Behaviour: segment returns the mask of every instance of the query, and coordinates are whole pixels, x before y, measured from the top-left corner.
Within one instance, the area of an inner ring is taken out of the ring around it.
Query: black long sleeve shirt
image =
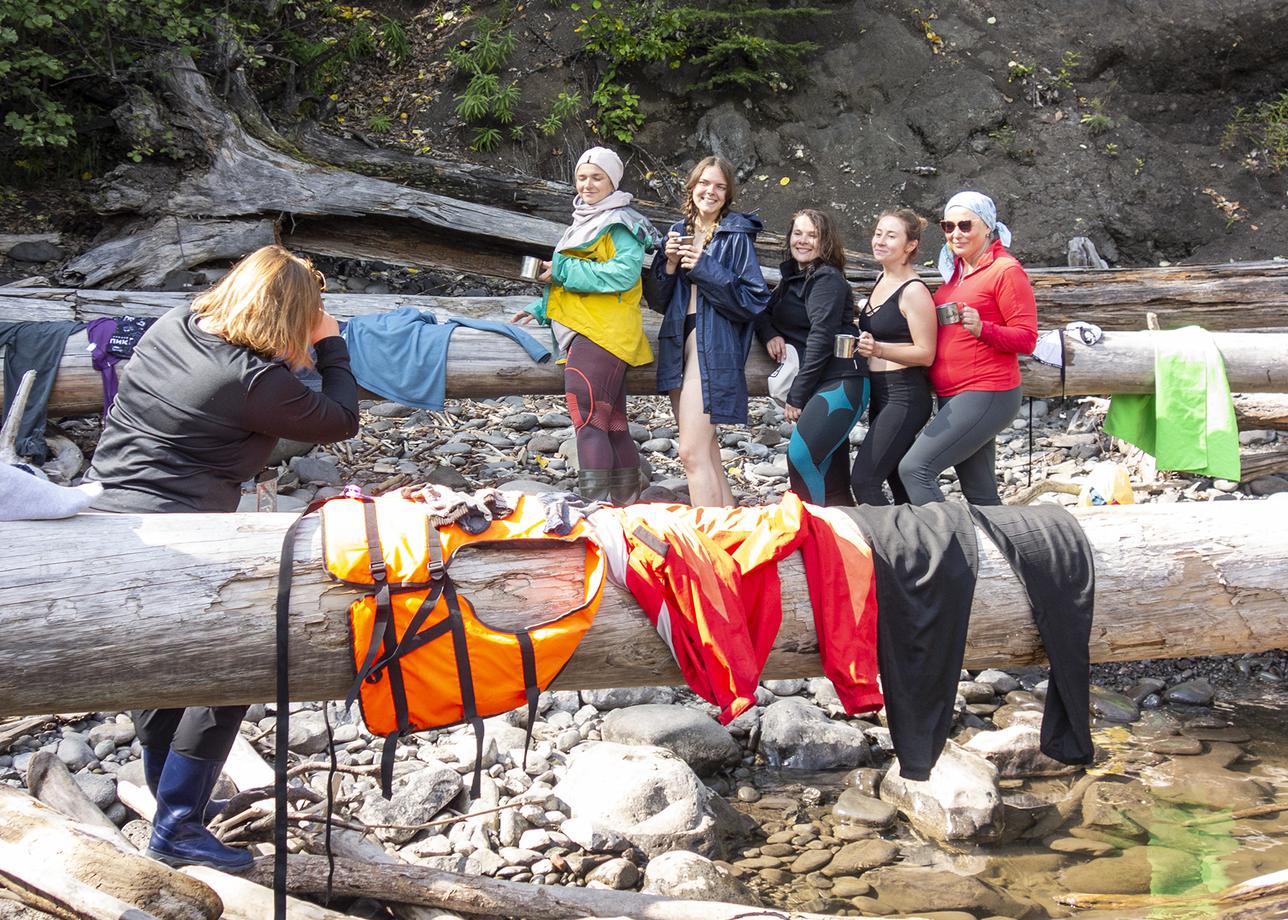
[[[262,470],[279,438],[326,443],[353,437],[358,431],[357,389],[344,341],[336,335],[315,344],[316,366],[322,378],[321,394],[308,389],[285,365],[202,330],[186,306],[168,312],[143,336],[121,375],[120,389],[110,411],[87,478],[102,482],[106,491],[92,506],[97,510],[121,512],[230,512],[237,509],[241,483]]]
[[[781,279],[774,291],[768,308],[757,320],[756,333],[762,344],[779,335],[798,350],[800,365],[787,400],[790,405],[801,409],[825,381],[846,377],[867,375],[866,359],[858,356],[850,359],[835,358],[833,354],[834,337],[839,333],[859,334],[854,322],[853,294],[843,274],[832,265],[819,264],[809,271],[804,271],[794,259],[782,263]]]

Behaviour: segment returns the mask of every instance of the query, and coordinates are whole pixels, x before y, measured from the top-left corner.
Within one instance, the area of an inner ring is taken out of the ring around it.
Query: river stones
[[[821,870],[824,876],[836,879],[861,875],[869,870],[893,863],[899,857],[899,848],[893,842],[879,838],[874,838],[845,844],[835,853],[830,863]],[[854,892],[856,896],[867,892]]]
[[[922,834],[943,841],[973,839],[984,841],[997,839],[1001,834],[1003,809],[996,768],[982,757],[949,741],[927,781],[921,782],[899,777],[897,757],[883,779],[880,790],[881,799],[892,803]]]
[[[621,852],[631,845],[621,834],[611,828],[585,818],[571,817],[559,824],[559,830],[575,844],[587,852]]]
[[[994,726],[1000,729],[1007,728],[1019,724],[1040,727],[1044,712],[1041,704],[1035,701],[1015,704],[1008,703],[995,710],[991,717]]]
[[[833,819],[839,824],[854,824],[879,828],[884,828],[893,824],[897,815],[897,809],[892,805],[872,796],[857,788],[848,788],[842,791],[832,810]]]
[[[996,767],[1000,776],[1009,778],[1067,774],[1076,769],[1049,757],[1040,751],[1040,732],[1038,728],[1028,724],[1013,724],[1006,728],[979,732],[962,746],[967,750],[979,754]]]
[[[1204,749],[1202,742],[1197,739],[1189,737],[1176,736],[1147,740],[1145,744],[1147,749],[1152,752],[1169,756],[1192,756],[1201,754]]]
[[[454,769],[440,762],[431,762],[409,774],[405,780],[395,782],[391,799],[387,800],[378,795],[366,797],[358,813],[361,820],[368,825],[399,825],[399,827],[376,827],[373,832],[383,841],[401,845],[409,841],[419,832],[410,826],[427,822],[458,795],[462,787],[461,775]]]
[[[761,751],[771,766],[798,770],[823,770],[853,767],[868,760],[869,750],[864,732],[845,723],[832,720],[818,708],[799,698],[793,697],[779,700],[766,707],[761,720]]]
[[[1180,683],[1168,689],[1163,693],[1163,697],[1167,702],[1201,706],[1211,705],[1215,696],[1215,690],[1209,681],[1203,678],[1197,678]]]
[[[639,879],[639,870],[633,863],[621,856],[610,860],[590,871],[586,877],[588,887],[602,887],[617,890],[632,889]]]
[[[57,743],[56,757],[74,773],[97,761],[93,750],[82,736],[78,734],[68,734]]]
[[[1181,894],[1201,880],[1200,863],[1195,856],[1172,848],[1152,845],[1131,847],[1117,856],[1095,859],[1066,868],[1060,876],[1068,891],[1107,894]]]
[[[1091,708],[1094,715],[1107,721],[1123,723],[1133,722],[1140,717],[1140,709],[1134,700],[1123,694],[1095,685],[1091,685]]]
[[[655,746],[671,750],[700,775],[707,775],[740,758],[741,749],[728,730],[713,719],[691,708],[676,705],[648,704],[611,710],[599,724],[602,740],[626,744],[638,744]]]
[[[913,867],[891,866],[870,871],[863,878],[875,889],[875,902],[882,913],[913,913],[924,916],[928,911],[963,911],[975,916],[1000,915],[1011,917],[1022,917],[1029,911],[1030,905],[1000,888],[980,879],[944,870]]]
[[[1096,831],[1098,836],[1111,842],[1143,842],[1148,836],[1147,827],[1154,817],[1156,801],[1148,788],[1137,779],[1126,782],[1096,781],[1088,787],[1082,799],[1082,826],[1073,830],[1076,836],[1084,836],[1076,831],[1083,829]]]
[[[675,701],[675,689],[670,687],[630,687],[624,688],[586,690],[581,692],[581,701],[602,712],[621,708],[651,704],[665,705]]]
[[[789,864],[789,871],[797,875],[807,875],[822,869],[830,863],[833,857],[831,851],[824,849],[811,850],[807,849]]]
[[[1048,845],[1051,850],[1057,853],[1093,857],[1102,857],[1117,853],[1117,848],[1104,841],[1069,836],[1053,840]]]
[[[660,854],[649,861],[645,869],[641,892],[688,900],[712,901],[759,906],[761,902],[743,882],[712,861],[692,852],[677,850]]]
[[[1004,696],[1013,691],[1020,689],[1021,683],[1016,678],[1004,671],[993,669],[987,669],[976,675],[975,681],[990,686],[996,694]]]
[[[680,758],[661,748],[601,742],[577,747],[570,756],[565,775],[554,789],[554,795],[569,805],[571,815],[617,831],[650,856],[673,849],[687,849],[709,857],[722,855],[729,839],[747,831],[748,820],[709,790]]]

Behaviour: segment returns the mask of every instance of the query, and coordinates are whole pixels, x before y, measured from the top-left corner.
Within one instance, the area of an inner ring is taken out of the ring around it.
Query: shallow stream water
[[[1002,844],[940,843],[922,838],[902,817],[891,829],[870,833],[898,845],[897,866],[927,867],[979,878],[1036,906],[1023,916],[1031,918],[1075,916],[1087,920],[1138,918],[1165,920],[1218,917],[1240,905],[1218,895],[1233,884],[1288,868],[1288,689],[1250,682],[1220,695],[1212,707],[1167,705],[1130,724],[1097,722],[1093,735],[1098,753],[1093,767],[1066,775],[1000,781],[1008,801],[1035,805],[1028,815],[1009,808]],[[803,774],[762,770],[752,778],[762,799],[739,807],[757,819],[767,836],[797,829],[800,852],[862,838],[869,833],[832,821],[831,808],[848,780],[846,772]],[[777,870],[744,871],[740,874],[766,902],[782,907],[838,914],[880,914],[877,890],[862,892],[863,874],[843,885],[816,872],[804,876]],[[1058,829],[1045,831],[1041,823],[1025,830],[1053,802],[1082,799]],[[1239,918],[1288,917],[1288,890],[1279,901],[1257,901]],[[944,918],[987,917],[987,909],[932,914]],[[924,914],[943,907],[930,897],[921,909]],[[755,842],[742,853],[761,855]]]

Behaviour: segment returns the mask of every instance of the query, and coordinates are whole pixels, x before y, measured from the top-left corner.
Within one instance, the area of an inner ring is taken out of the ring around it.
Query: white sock
[[[0,464],[0,521],[39,520],[70,517],[86,509],[102,492],[102,485],[95,481],[72,487],[60,486],[8,464]]]

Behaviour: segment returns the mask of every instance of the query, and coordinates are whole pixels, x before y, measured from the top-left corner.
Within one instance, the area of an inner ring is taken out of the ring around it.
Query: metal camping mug
[[[532,256],[524,256],[523,259],[520,273],[521,277],[527,280],[536,281],[541,273],[541,261],[538,257]]]
[[[939,325],[948,325],[957,323],[961,321],[960,303],[955,302],[947,302],[936,307],[937,320]]]
[[[834,356],[838,358],[842,358],[846,359],[853,358],[856,352],[857,342],[857,337],[850,334],[837,334],[834,339]]]

